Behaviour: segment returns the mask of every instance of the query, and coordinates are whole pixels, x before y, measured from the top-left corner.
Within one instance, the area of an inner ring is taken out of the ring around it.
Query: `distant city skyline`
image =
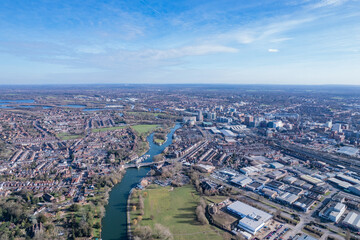
[[[166,83],[255,84],[329,84],[360,85],[360,0],[349,0],[247,1],[243,0],[207,1],[152,1],[148,0],[118,1],[67,1],[23,1],[5,0],[0,2],[0,84],[78,84],[149,83],[162,84]]]

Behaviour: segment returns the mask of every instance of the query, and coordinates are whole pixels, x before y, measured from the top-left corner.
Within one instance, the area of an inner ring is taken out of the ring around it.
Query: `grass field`
[[[58,137],[62,140],[67,140],[76,139],[84,137],[83,135],[73,135],[66,133],[60,133],[56,135],[58,136],[56,137]]]
[[[95,132],[93,133],[98,132],[111,131],[119,129],[122,129],[126,127],[127,126],[118,126],[116,127],[110,127],[104,128],[92,129],[92,132]]]
[[[154,142],[160,145],[162,145],[165,141],[162,139],[160,139],[154,138]]]
[[[147,135],[149,133],[159,125],[151,124],[147,124],[149,125],[135,125],[131,127],[139,134],[137,135]]]
[[[144,190],[139,193],[149,192],[144,199],[144,213],[143,220],[138,224],[145,226],[150,226],[152,229],[157,222],[169,228],[174,237],[175,240],[205,239],[209,240],[224,239],[221,230],[209,225],[200,225],[196,219],[195,210],[199,201],[199,196],[193,187],[189,185],[172,189],[169,187]],[[137,217],[139,211],[135,212],[132,212],[131,217],[133,219]],[[151,220],[151,216],[154,216],[153,220]],[[138,200],[134,199],[135,203]]]

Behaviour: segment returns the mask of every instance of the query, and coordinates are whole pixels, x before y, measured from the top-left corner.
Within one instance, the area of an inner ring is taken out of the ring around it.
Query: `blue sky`
[[[1,0],[0,8],[0,84],[103,83],[218,83],[241,84],[360,84],[360,0],[215,0],[178,0],[174,1],[154,0],[116,0],[112,1],[78,0],[44,0],[40,1],[10,0]]]

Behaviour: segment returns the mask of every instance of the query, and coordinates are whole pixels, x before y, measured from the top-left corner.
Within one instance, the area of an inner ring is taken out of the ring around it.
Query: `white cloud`
[[[278,34],[291,30],[303,24],[314,21],[317,18],[313,17],[307,17],[305,18],[297,19],[281,21],[268,25],[264,28],[262,33],[260,36],[261,40],[262,39]]]
[[[255,33],[250,31],[247,31],[243,32],[241,31],[235,34],[235,38],[238,43],[245,44],[249,44],[255,41],[256,40]]]
[[[243,26],[233,30],[219,34],[215,36],[209,37],[212,41],[224,43],[225,42],[229,43],[246,44],[251,44],[260,41],[281,42],[293,39],[288,37],[284,37],[283,34],[289,31],[297,28],[302,25],[314,21],[319,17],[303,17],[305,18],[293,19],[278,19],[277,21],[273,21],[269,23],[261,22],[256,23],[252,25]]]
[[[144,52],[144,55],[147,55],[152,58],[160,60],[163,59],[177,58],[189,56],[195,56],[211,54],[220,53],[234,53],[238,52],[238,49],[230,47],[219,45],[199,45],[195,46],[188,46],[180,48],[176,48],[164,50],[148,50]]]
[[[278,49],[274,49],[270,48],[272,49],[268,49],[268,52],[273,53],[279,52],[279,50]]]
[[[123,48],[117,49],[112,48],[107,50],[106,52],[97,53],[93,52],[93,53],[88,52],[78,56],[78,64],[86,66],[90,65],[98,68],[111,69],[117,69],[121,67],[138,69],[140,65],[143,69],[160,66],[166,66],[177,65],[183,63],[185,57],[198,56],[202,56],[211,54],[232,53],[238,52],[238,49],[221,45],[212,45],[193,45],[176,48],[162,49],[140,49],[131,51]],[[68,63],[70,64],[74,64],[74,60]]]
[[[311,4],[311,8],[318,8],[330,6],[338,6],[343,4],[349,0],[320,0],[319,2],[312,5]]]
[[[284,42],[290,40],[294,39],[293,38],[285,37],[283,38],[278,38],[270,40],[270,42],[275,43]]]

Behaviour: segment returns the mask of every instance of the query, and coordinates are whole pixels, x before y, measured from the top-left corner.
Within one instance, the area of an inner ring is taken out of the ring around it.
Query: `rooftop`
[[[263,211],[253,207],[247,204],[243,203],[239,201],[235,201],[235,202],[231,204],[227,207],[230,211],[234,212],[243,217],[248,217],[249,219],[253,219],[253,221],[259,221],[266,222],[273,217],[272,216],[272,215],[267,213]]]
[[[351,156],[355,156],[359,151],[359,149],[353,147],[349,147],[345,146],[346,147],[342,147],[336,152],[343,154]]]
[[[354,212],[350,212],[345,218],[343,221],[344,224],[346,224],[356,227],[360,229],[360,215],[358,213]]]

